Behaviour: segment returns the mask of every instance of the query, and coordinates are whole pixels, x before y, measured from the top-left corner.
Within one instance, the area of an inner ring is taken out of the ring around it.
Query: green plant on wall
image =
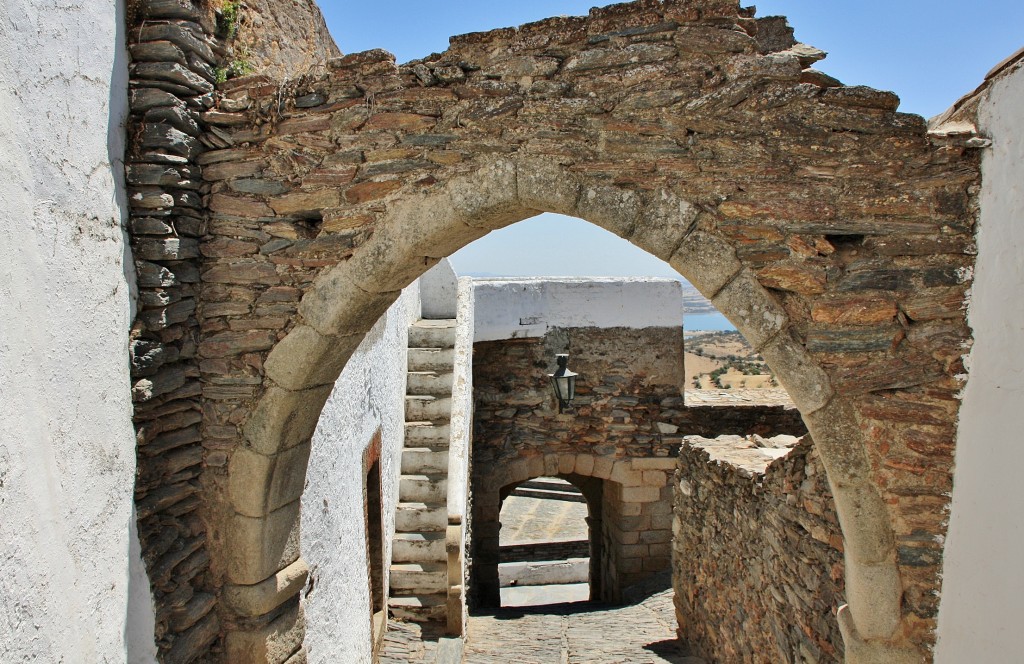
[[[226,3],[216,12],[217,34],[226,40],[232,40],[237,35],[241,14],[241,0],[233,0]]]
[[[245,49],[241,49],[237,57],[228,62],[225,66],[217,67],[215,71],[216,80],[217,84],[221,84],[229,79],[248,75],[254,71],[254,67],[248,59],[248,54]]]

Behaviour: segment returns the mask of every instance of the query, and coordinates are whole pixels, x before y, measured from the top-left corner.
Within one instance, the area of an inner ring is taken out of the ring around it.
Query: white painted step
[[[405,445],[411,447],[448,447],[450,439],[450,425],[446,422],[435,423],[427,421],[407,421],[405,425]]]
[[[426,348],[408,348],[408,371],[451,371],[454,361],[454,352],[452,348],[445,348],[430,347]]]
[[[443,475],[436,475],[416,474],[414,475],[401,475],[399,497],[401,502],[420,502],[430,504],[447,503],[447,478]]]
[[[417,502],[400,502],[396,507],[396,519],[395,524],[396,532],[414,532],[445,531],[447,526],[447,507],[445,503],[432,504]]]
[[[418,563],[410,563],[392,564],[390,571],[390,581],[389,585],[391,592],[397,595],[427,595],[447,592],[447,563],[435,562],[422,562]]]
[[[397,564],[419,562],[438,562],[446,559],[445,538],[445,532],[431,532],[407,533],[396,533],[393,539],[393,546],[392,567]]]
[[[422,474],[439,474],[446,473],[448,468],[449,453],[447,447],[437,450],[427,447],[407,447],[402,451],[401,474],[413,475]]]
[[[420,320],[410,326],[409,331],[409,340],[408,347],[413,348],[450,348],[454,346],[456,334],[456,322],[453,318],[443,320]]]
[[[407,596],[391,596],[388,603],[391,614],[397,620],[421,622],[439,620],[443,620],[446,616],[446,594],[429,594],[431,595]]]
[[[450,397],[440,397],[425,395],[406,395],[405,400],[405,418],[407,422],[418,421],[445,421],[450,419],[452,402]]]
[[[410,395],[450,396],[453,388],[453,376],[452,372],[430,371],[420,371],[414,372],[410,371],[407,376],[407,388],[406,393]]]

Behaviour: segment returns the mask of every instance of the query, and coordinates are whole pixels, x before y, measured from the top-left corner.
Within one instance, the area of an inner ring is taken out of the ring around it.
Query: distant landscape
[[[687,389],[755,389],[777,387],[777,382],[762,357],[756,353],[738,331],[710,331],[686,335],[684,365]]]
[[[684,315],[698,315],[717,314],[718,312],[709,300],[708,300],[688,282],[682,281],[682,294]]]

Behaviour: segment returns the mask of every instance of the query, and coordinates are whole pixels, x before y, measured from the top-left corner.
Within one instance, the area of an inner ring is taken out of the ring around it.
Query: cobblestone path
[[[706,664],[702,659],[687,656],[675,639],[676,625],[671,588],[654,593],[635,603],[624,606],[611,606],[586,602],[515,608],[505,608],[470,616],[462,664]],[[428,627],[425,632],[419,624],[390,621],[379,659],[380,664],[430,664],[456,662],[439,653],[440,630]]]
[[[464,660],[465,664],[702,664],[702,660],[685,656],[675,640],[675,622],[671,590],[665,590],[650,597],[638,604],[612,607],[590,603],[561,604],[542,607],[504,608],[487,614],[470,616]]]
[[[541,499],[511,495],[505,500],[501,512],[500,544],[504,545],[514,543],[533,541],[551,541],[557,539],[588,539],[588,527],[586,521],[588,511],[585,503]]]
[[[434,663],[437,659],[439,641],[443,636],[443,629],[431,625],[423,626],[418,623],[389,620],[387,632],[384,637],[378,659],[378,664]]]

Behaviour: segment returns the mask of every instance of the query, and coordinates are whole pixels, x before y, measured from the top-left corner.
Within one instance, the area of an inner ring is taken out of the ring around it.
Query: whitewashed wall
[[[30,0],[4,0],[0,5],[0,654],[4,662],[125,662],[129,585],[129,543],[135,463],[127,348],[131,308],[129,283],[125,275],[124,192],[121,181],[122,123],[127,111],[127,58],[123,45],[123,11],[106,0],[69,0],[56,4]],[[144,595],[141,611],[152,610]]]
[[[1024,65],[1015,71],[991,84],[979,111],[979,129],[994,142],[982,157],[983,185],[978,236],[978,258],[968,315],[976,339],[970,355],[970,375],[960,413],[951,514],[945,554],[936,661],[940,664],[1022,662],[1020,634],[1024,608],[1024,496],[1019,489],[1024,468],[1024,236]]]
[[[542,277],[517,279],[481,279],[475,281],[475,342],[484,341],[541,337],[552,327],[596,327],[600,328],[623,327],[681,327],[683,323],[681,284],[677,280],[656,278],[581,278]]]
[[[401,452],[404,439],[404,399],[406,386],[408,327],[420,314],[418,284],[411,285],[376,324],[345,367],[320,418],[313,441],[301,511],[301,551],[311,570],[304,602],[307,627],[305,642],[309,662],[316,664],[371,662],[371,636],[368,575],[363,505],[363,455],[378,430],[381,434],[381,474],[385,539],[387,543],[385,559],[389,561],[393,533]]]
[[[457,295],[453,304],[456,311],[457,325],[454,350],[452,402],[450,425],[448,491],[447,498],[448,514],[463,517],[463,524],[467,522],[468,479],[473,419],[473,350],[475,322],[475,294],[473,278],[462,278],[457,281],[456,289],[447,290],[453,295]]]

